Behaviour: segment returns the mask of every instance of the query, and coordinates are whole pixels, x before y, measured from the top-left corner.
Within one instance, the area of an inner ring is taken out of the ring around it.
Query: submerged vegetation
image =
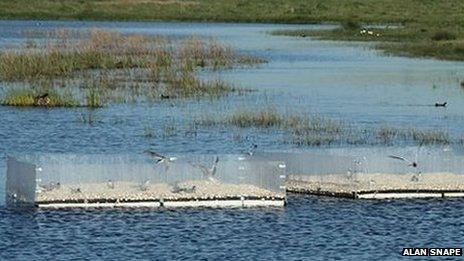
[[[3,82],[24,89],[33,85],[38,87],[30,88],[28,99],[24,98],[24,91],[9,92],[3,100],[3,105],[30,106],[34,96],[43,93],[60,93],[59,89],[77,89],[84,93],[85,101],[71,103],[66,100],[77,100],[70,92],[63,94],[59,99],[54,96],[50,106],[80,106],[99,107],[107,101],[134,101],[141,97],[152,99],[168,99],[201,96],[217,97],[238,90],[232,86],[220,80],[210,81],[200,80],[197,75],[197,69],[202,68],[214,70],[230,68],[242,64],[248,65],[263,62],[258,58],[238,54],[229,46],[211,39],[203,40],[198,38],[174,39],[163,37],[148,37],[141,35],[125,35],[115,32],[97,29],[82,33],[61,29],[47,35],[44,41],[37,42],[27,41],[24,45],[4,50],[0,54],[0,77]]]
[[[260,110],[244,109],[238,110],[227,116],[219,116],[209,115],[195,120],[195,124],[206,126],[229,126],[241,128],[254,128],[265,129],[272,128],[283,133],[283,142],[290,143],[299,146],[326,146],[340,144],[367,145],[389,145],[395,142],[405,142],[414,143],[422,145],[439,145],[448,144],[454,142],[446,132],[435,130],[421,130],[413,128],[396,128],[385,126],[373,129],[359,127],[342,121],[325,118],[317,115],[312,114],[291,112],[289,113],[281,113],[273,108],[266,108]]]

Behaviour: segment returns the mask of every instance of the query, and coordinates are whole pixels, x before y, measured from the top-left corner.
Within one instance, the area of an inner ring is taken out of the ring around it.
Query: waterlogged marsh
[[[269,62],[257,66],[229,67],[223,70],[195,70],[198,81],[219,79],[227,86],[253,89],[253,92],[216,99],[200,98],[175,100],[159,98],[162,93],[156,92],[154,102],[139,102],[129,105],[115,103],[94,111],[78,108],[68,110],[0,108],[5,122],[15,125],[26,124],[30,118],[46,118],[47,129],[53,130],[54,126],[49,123],[50,119],[62,120],[70,127],[61,135],[72,134],[81,138],[100,135],[116,128],[123,136],[105,135],[109,143],[122,139],[134,146],[130,149],[137,152],[151,145],[164,151],[216,151],[239,152],[246,148],[246,139],[252,139],[265,149],[282,149],[302,145],[322,145],[343,146],[351,143],[356,145],[358,140],[363,138],[362,131],[372,129],[372,136],[398,137],[401,141],[405,135],[398,135],[393,132],[414,129],[437,136],[440,144],[460,141],[464,108],[461,103],[464,93],[459,84],[464,77],[461,63],[384,56],[362,44],[316,41],[269,35],[272,30],[307,28],[331,28],[324,26],[232,24],[158,23],[29,22],[2,21],[2,46],[8,47],[33,41],[39,42],[43,37],[62,27],[74,32],[87,32],[93,28],[107,32],[120,32],[122,38],[137,34],[149,38],[166,38],[184,41],[194,36],[198,39],[213,39],[221,46],[230,46],[237,54],[249,57],[261,57]],[[289,142],[289,134],[281,128],[243,128],[239,126],[205,126],[197,123],[209,115],[221,118],[233,117],[238,108],[254,111],[272,108],[284,115],[305,118],[305,114],[335,122],[341,122],[349,128],[344,138],[321,137],[323,142],[307,140],[305,136],[303,142]],[[121,80],[111,74],[106,77],[111,86],[121,84]],[[30,129],[31,134],[21,138],[33,144],[39,142],[32,138],[34,129]],[[445,108],[435,108],[434,103],[447,101],[449,106]],[[57,150],[52,143],[47,142],[46,150]],[[123,94],[121,99],[132,99],[132,94]],[[8,90],[9,83],[2,83],[2,91]],[[71,149],[83,147],[88,144],[72,145]],[[13,116],[19,113],[22,118],[20,122]],[[110,150],[122,150],[108,145]],[[88,95],[80,95],[85,102]],[[37,38],[30,32],[39,32]],[[415,143],[414,138],[406,138],[411,142]],[[382,145],[392,145],[388,141]],[[72,144],[78,141],[68,140]],[[354,142],[347,142],[348,137]]]
[[[63,28],[51,32],[25,31],[24,36],[29,38],[43,34],[45,38],[29,39],[24,43],[4,49],[0,55],[0,76],[5,85],[9,83],[12,87],[5,91],[2,104],[9,106],[33,106],[64,107],[84,106],[89,107],[101,107],[105,101],[137,101],[140,96],[150,100],[184,98],[202,96],[216,97],[238,90],[230,84],[216,80],[199,80],[195,72],[200,68],[212,70],[231,68],[237,65],[254,65],[265,61],[257,57],[236,54],[230,46],[219,43],[211,39],[202,39],[194,37],[179,40],[166,37],[150,37],[139,34],[123,35],[119,32],[100,29],[91,29],[87,31],[73,31]],[[84,102],[76,100],[74,92],[86,93]]]

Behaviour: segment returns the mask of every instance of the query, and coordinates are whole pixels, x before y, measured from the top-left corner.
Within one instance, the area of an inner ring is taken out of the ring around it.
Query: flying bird
[[[203,175],[204,178],[209,180],[212,181],[216,181],[215,175],[217,170],[217,165],[219,161],[219,158],[216,156],[211,167],[209,168],[201,164],[192,164],[192,166],[193,166],[200,169],[202,171]]]
[[[257,149],[258,145],[253,143],[253,145],[252,143],[249,149],[248,154],[250,156],[254,155],[255,150]]]
[[[415,161],[411,161],[405,158],[400,156],[391,155],[388,157],[395,159],[401,160],[406,162],[410,167],[416,168],[418,167],[418,163]],[[412,182],[418,182],[420,177],[421,177],[421,172],[420,172],[413,174],[413,175],[411,179]]]
[[[417,168],[418,166],[417,162],[413,161],[411,161],[405,158],[400,156],[390,155],[388,157],[399,160],[406,162],[408,165],[409,166],[414,167],[412,168]]]
[[[169,168],[169,163],[173,162],[173,161],[177,160],[177,157],[168,157],[155,152],[150,150],[145,150],[144,153],[150,156],[155,162],[155,164],[165,164],[165,171],[167,172]]]

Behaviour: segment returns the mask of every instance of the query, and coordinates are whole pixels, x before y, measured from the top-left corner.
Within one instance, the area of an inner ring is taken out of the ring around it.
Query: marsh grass
[[[6,93],[1,101],[1,104],[7,106],[37,106],[36,101],[37,96],[41,95],[45,93],[45,91],[41,91],[41,92],[30,89],[8,89]],[[45,107],[76,107],[80,104],[72,97],[68,93],[60,94],[53,92],[48,92],[49,104]]]
[[[367,27],[366,30],[374,32],[373,34],[361,33],[362,28],[358,29],[347,28],[343,26],[329,30],[278,30],[271,33],[277,35],[298,36],[305,35],[324,40],[360,41],[363,42],[375,42],[373,47],[388,54],[413,57],[423,57],[447,60],[464,60],[464,30],[458,29],[443,30],[440,26],[427,26],[427,29],[411,26],[372,28]]]
[[[221,116],[207,115],[193,121],[198,125],[211,127],[218,126],[231,126],[242,128],[272,129],[283,132],[283,141],[298,146],[328,146],[336,144],[367,145],[390,145],[399,143],[412,143],[424,145],[441,145],[453,142],[449,135],[446,132],[438,130],[423,130],[412,128],[408,129],[391,127],[386,125],[379,126],[378,128],[364,128],[341,121],[327,118],[317,115],[300,112],[279,113],[275,108],[269,107],[255,110],[251,109],[241,109],[234,112],[229,115]]]
[[[198,79],[197,73],[198,69],[217,70],[230,68],[234,66],[247,65],[263,62],[260,58],[237,54],[231,46],[218,42],[213,39],[202,39],[193,37],[186,39],[174,39],[163,37],[148,37],[141,35],[123,35],[116,32],[99,29],[93,29],[85,33],[76,34],[66,29],[60,29],[49,35],[42,43],[27,44],[4,50],[0,54],[0,77],[3,82],[24,83],[44,81],[62,81],[65,88],[69,82],[78,82],[83,90],[86,100],[80,103],[93,107],[103,106],[103,96],[112,97],[111,92],[123,88],[135,89],[134,93],[142,96],[178,98],[199,97],[205,96],[216,97],[239,90],[224,81],[207,81]],[[125,100],[138,100],[133,97]],[[11,103],[20,106],[21,103]]]
[[[436,40],[446,42],[455,47],[453,41],[464,41],[464,17],[461,12],[464,8],[464,2],[460,0],[432,1],[416,1],[394,0],[385,1],[373,0],[295,0],[289,1],[283,0],[267,1],[263,0],[247,1],[208,0],[190,1],[118,1],[112,0],[90,1],[64,1],[41,0],[36,1],[16,0],[0,2],[0,17],[4,19],[42,19],[53,20],[57,19],[94,20],[162,20],[238,22],[316,23],[333,22],[341,24],[343,29],[331,32],[305,32],[305,35],[314,35],[327,39],[365,41],[381,41],[409,43],[409,45],[388,49],[395,54],[402,54],[410,56],[422,56],[443,59],[464,60],[464,56],[458,52],[449,52],[456,48],[449,48],[446,55],[441,55],[440,49],[445,46],[430,44]],[[358,27],[368,24],[392,24],[401,24],[403,28],[380,32],[381,37],[369,37],[365,35],[359,35]],[[422,47],[422,51],[414,51]],[[383,50],[382,46],[377,46]]]

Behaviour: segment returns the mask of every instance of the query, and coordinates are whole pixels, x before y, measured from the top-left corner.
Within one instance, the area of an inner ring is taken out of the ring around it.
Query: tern
[[[70,188],[71,192],[74,193],[81,193],[82,192],[80,188],[79,187],[77,188]]]
[[[209,180],[212,181],[216,181],[215,176],[217,169],[217,165],[219,161],[219,158],[216,156],[211,167],[209,168],[208,168],[201,164],[192,164],[193,166],[198,168],[202,171],[204,178]]]
[[[143,152],[151,157],[152,157],[155,162],[155,164],[165,164],[165,172],[167,172],[169,168],[169,166],[168,164],[178,159],[176,158],[178,157],[169,157],[162,155],[150,150],[147,150]]]
[[[178,186],[180,185],[176,182],[171,190],[172,193],[179,193],[183,192],[188,193],[194,193],[196,190],[196,186],[193,186],[189,188]]]
[[[416,168],[418,167],[418,163],[416,161],[412,161],[400,156],[391,155],[388,157],[395,159],[401,160],[405,162],[411,167]],[[421,177],[421,172],[419,172],[415,174],[414,173],[410,181],[417,182],[419,181],[419,177]]]
[[[253,143],[250,147],[248,153],[249,157],[250,156],[254,155],[255,150],[257,149],[258,145]]]
[[[399,160],[406,162],[408,165],[409,166],[414,167],[412,168],[417,168],[418,166],[417,162],[413,161],[411,161],[405,158],[400,156],[390,155],[388,157]]]
[[[46,191],[51,191],[55,189],[59,189],[61,185],[60,184],[59,182],[55,184],[54,182],[51,182],[47,184],[39,185],[39,187],[40,189]]]
[[[140,184],[139,185],[140,190],[143,191],[147,191],[150,183],[150,180],[146,180]]]
[[[166,163],[168,162],[172,162],[178,159],[176,158],[178,157],[169,157],[162,155],[150,150],[147,150],[143,152],[148,155],[154,159],[156,164]]]
[[[115,187],[114,181],[110,179],[111,180],[108,180],[106,184],[108,188],[112,189],[116,188]]]

